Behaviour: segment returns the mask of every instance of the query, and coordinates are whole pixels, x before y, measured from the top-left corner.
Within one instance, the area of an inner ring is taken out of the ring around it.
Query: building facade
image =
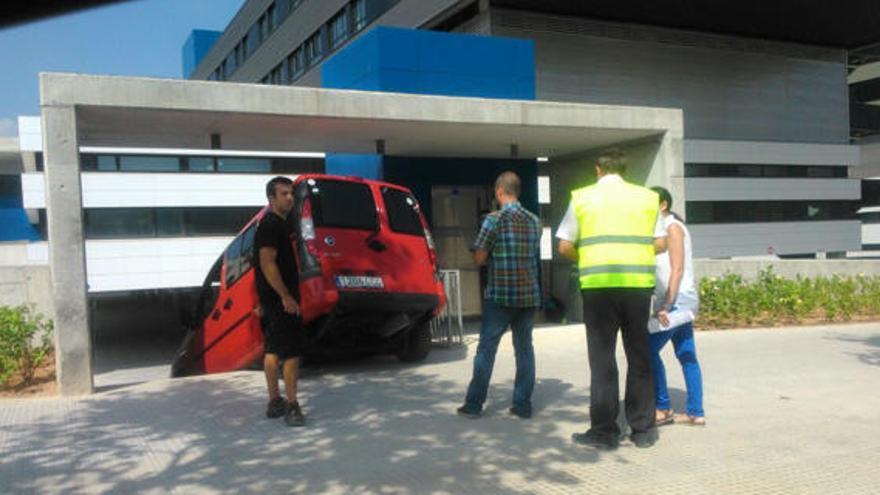
[[[248,0],[193,73],[191,79],[321,86],[324,67],[345,47],[378,25],[532,40],[534,46],[536,100],[680,108],[684,111],[685,133],[683,184],[687,202],[677,208],[691,222],[697,256],[810,255],[818,252],[839,253],[859,249],[861,232],[857,214],[860,196],[859,180],[848,177],[847,168],[860,165],[859,148],[851,145],[847,78],[848,50],[834,39],[793,35],[780,26],[775,34],[770,27],[760,37],[721,33],[710,25],[682,30],[669,21],[629,16],[633,21],[607,20],[614,15],[625,19],[627,1],[615,12],[590,12],[588,8],[564,6],[566,2],[417,0],[382,1]],[[567,194],[567,184],[556,181],[552,186],[554,196]],[[547,217],[550,222],[562,213],[548,207]]]

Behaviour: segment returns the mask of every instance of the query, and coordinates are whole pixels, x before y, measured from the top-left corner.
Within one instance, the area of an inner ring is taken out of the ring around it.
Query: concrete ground
[[[111,389],[85,398],[0,400],[0,478],[4,493],[280,493],[712,493],[876,493],[880,488],[880,393],[880,326],[872,324],[699,333],[697,346],[704,373],[708,427],[662,426],[661,439],[653,449],[637,449],[626,441],[616,452],[602,452],[570,443],[570,434],[586,428],[588,395],[584,332],[581,326],[547,327],[534,332],[538,364],[534,419],[521,421],[508,415],[514,364],[508,337],[501,346],[484,419],[470,420],[454,415],[469,378],[474,341],[465,348],[436,349],[425,364],[407,367],[387,357],[307,369],[300,388],[309,424],[305,429],[286,428],[281,420],[264,419],[264,378],[256,371],[174,380],[165,379]],[[665,350],[674,405],[680,409],[684,401],[683,380],[669,349]]]

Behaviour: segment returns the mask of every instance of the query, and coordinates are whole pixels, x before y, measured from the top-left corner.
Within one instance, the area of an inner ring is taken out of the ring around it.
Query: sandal
[[[706,422],[705,417],[701,416],[694,416],[687,414],[680,414],[675,416],[673,421],[677,424],[682,424],[690,426],[705,426]]]
[[[668,409],[664,410],[656,409],[655,420],[656,426],[660,426],[670,424],[674,422],[675,420],[674,414],[672,409]]]

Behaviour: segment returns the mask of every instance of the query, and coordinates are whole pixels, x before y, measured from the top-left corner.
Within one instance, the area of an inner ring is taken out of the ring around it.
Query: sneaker
[[[509,413],[522,419],[528,419],[532,417],[532,413],[530,410],[526,410],[515,406],[509,409]]]
[[[275,398],[270,400],[267,407],[266,414],[267,418],[276,418],[280,417],[284,415],[286,411],[286,403],[284,399],[280,397]]]
[[[285,415],[285,422],[287,426],[292,427],[300,427],[305,426],[305,418],[303,414],[300,405],[296,402],[288,404],[287,411]]]
[[[650,432],[634,433],[630,435],[630,439],[634,445],[638,448],[649,448],[653,446],[658,439],[658,435],[656,431]]]
[[[607,433],[599,433],[591,429],[583,433],[574,433],[571,438],[573,443],[581,445],[585,445],[604,450],[615,450],[619,445],[619,440],[615,435]]]
[[[471,419],[479,419],[482,415],[482,411],[478,409],[471,408],[466,405],[463,405],[456,410],[457,414],[464,417]]]

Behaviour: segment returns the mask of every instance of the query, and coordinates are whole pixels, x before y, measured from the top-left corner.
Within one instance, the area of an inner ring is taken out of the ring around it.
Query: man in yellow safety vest
[[[559,253],[577,264],[587,333],[588,357],[591,374],[590,403],[590,428],[584,433],[576,433],[571,437],[575,443],[610,449],[618,447],[621,432],[616,420],[619,409],[618,371],[615,354],[617,331],[621,330],[628,365],[625,399],[626,418],[632,430],[630,439],[638,447],[651,447],[658,437],[655,421],[655,409],[647,327],[655,278],[655,253],[666,250],[666,234],[659,217],[657,194],[649,189],[628,183],[621,177],[626,168],[624,155],[617,149],[601,155],[596,164],[597,183],[572,191],[570,204],[556,234],[559,239]]]

